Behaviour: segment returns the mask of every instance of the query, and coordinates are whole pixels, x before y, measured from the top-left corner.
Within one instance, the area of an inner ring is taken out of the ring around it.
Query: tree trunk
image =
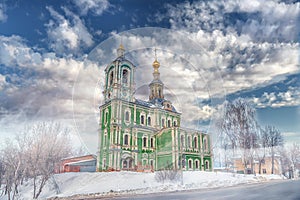
[[[272,152],[272,166],[271,173],[274,174],[274,150],[273,145],[271,149],[272,150],[271,154]]]

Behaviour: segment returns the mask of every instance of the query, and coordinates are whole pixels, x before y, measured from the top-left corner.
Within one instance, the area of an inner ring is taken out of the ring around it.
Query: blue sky
[[[97,87],[103,77],[103,69],[94,65],[85,67],[85,60],[91,51],[110,38],[117,37],[119,33],[133,29],[147,27],[159,27],[168,29],[171,37],[165,39],[175,38],[178,31],[191,41],[204,49],[209,61],[205,60],[195,67],[190,68],[182,62],[176,62],[176,57],[167,48],[163,49],[163,44],[157,44],[159,39],[153,38],[155,46],[161,45],[161,53],[157,53],[162,65],[161,69],[162,79],[169,88],[169,94],[175,94],[178,101],[187,127],[196,121],[203,125],[208,125],[217,104],[212,103],[211,97],[223,97],[230,100],[240,97],[247,98],[256,108],[260,125],[274,125],[285,135],[287,142],[300,142],[299,42],[300,2],[291,0],[259,0],[249,1],[245,0],[179,1],[148,1],[144,0],[112,1],[101,0],[31,1],[21,1],[1,0],[0,5],[0,140],[21,131],[25,125],[39,121],[60,121],[82,135],[95,135],[97,120],[97,105],[101,100],[101,88]],[[136,62],[148,65],[149,74],[143,74],[144,70],[137,70],[137,82],[142,93],[148,90],[146,86],[151,79],[151,64],[153,60],[153,52],[151,48],[144,58],[136,58]],[[133,39],[123,37],[123,44],[131,49],[143,39],[139,36]],[[213,65],[218,72],[218,77],[211,71],[212,61],[218,66]],[[203,69],[211,73],[196,74]],[[94,136],[87,140],[88,145],[93,141]],[[190,97],[195,89],[199,94]],[[196,99],[201,101],[200,105],[195,105]],[[196,58],[187,56],[192,62]],[[171,69],[173,76],[169,75]],[[201,82],[205,82],[202,88]],[[186,84],[186,88],[180,86]]]

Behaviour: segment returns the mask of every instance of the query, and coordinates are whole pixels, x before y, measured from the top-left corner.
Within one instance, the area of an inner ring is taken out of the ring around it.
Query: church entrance
[[[122,170],[127,171],[133,171],[134,169],[134,164],[133,166],[134,161],[133,158],[129,157],[128,157],[124,159],[122,159],[121,163],[122,161]]]

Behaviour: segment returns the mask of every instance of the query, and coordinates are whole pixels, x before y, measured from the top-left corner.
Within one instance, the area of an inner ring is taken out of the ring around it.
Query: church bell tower
[[[107,102],[113,99],[119,99],[129,101],[133,101],[133,95],[135,88],[134,78],[135,66],[130,61],[125,58],[125,49],[124,47],[121,43],[119,47],[117,50],[117,56],[118,56],[111,64],[106,67],[105,72],[105,88],[103,92],[105,98],[105,102]]]
[[[153,100],[154,99],[164,99],[163,91],[164,85],[160,79],[160,75],[159,71],[160,63],[157,61],[156,50],[155,48],[155,60],[152,65],[154,69],[153,75],[153,79],[151,83],[149,85],[150,90],[149,101]]]

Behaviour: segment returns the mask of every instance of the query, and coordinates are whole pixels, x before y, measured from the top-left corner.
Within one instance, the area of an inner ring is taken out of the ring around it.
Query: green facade
[[[156,60],[153,64],[154,70],[154,80],[149,84],[150,92],[149,101],[145,101],[134,98],[134,78],[135,66],[124,57],[124,50],[121,45],[118,50],[118,57],[106,69],[105,88],[103,92],[105,99],[105,103],[100,106],[99,152],[98,156],[97,165],[98,171],[119,171],[123,170],[138,171],[154,171],[169,168],[187,170],[212,170],[212,164],[209,135],[195,130],[184,129],[180,127],[181,114],[176,110],[170,101],[164,99],[163,92],[163,84],[159,78],[159,64]]]

